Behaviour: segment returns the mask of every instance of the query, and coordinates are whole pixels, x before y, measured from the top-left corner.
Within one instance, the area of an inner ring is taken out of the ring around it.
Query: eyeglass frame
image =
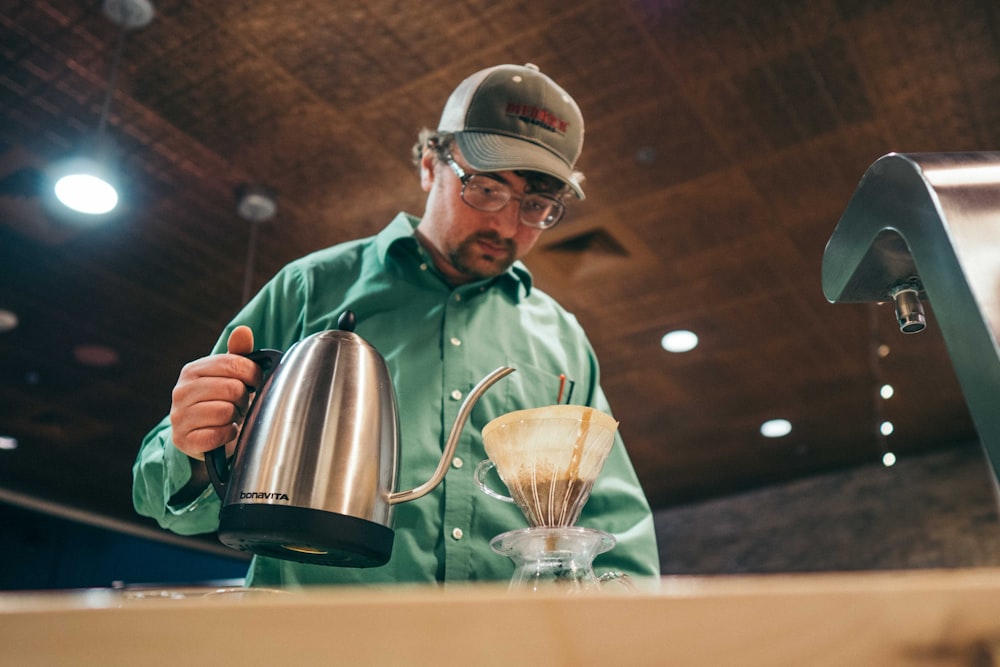
[[[549,195],[538,193],[530,193],[523,196],[515,196],[510,186],[502,181],[493,178],[486,172],[467,173],[455,160],[449,152],[440,157],[451,169],[459,179],[462,185],[460,195],[463,203],[473,209],[488,212],[498,212],[502,210],[512,201],[518,201],[519,223],[531,228],[541,230],[553,229],[564,218],[566,210],[565,204],[559,199]],[[465,197],[465,191],[468,183],[476,176],[487,178],[506,188],[509,193],[509,197],[502,207],[493,210],[480,208],[470,203]],[[553,222],[547,225],[525,221],[521,209],[522,203],[530,197],[535,197],[548,201],[557,208],[558,214]]]

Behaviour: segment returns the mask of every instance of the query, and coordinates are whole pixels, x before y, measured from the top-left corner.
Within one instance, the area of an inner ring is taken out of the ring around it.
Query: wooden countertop
[[[208,594],[214,589],[170,589],[162,591],[100,590],[56,592],[13,592],[0,594],[0,665],[47,665],[360,665],[685,665],[795,666],[995,665],[1000,649],[1000,568],[839,574],[696,577],[666,577],[638,582],[639,592],[571,596],[508,593],[503,586],[488,585],[449,587],[325,588],[302,592]]]

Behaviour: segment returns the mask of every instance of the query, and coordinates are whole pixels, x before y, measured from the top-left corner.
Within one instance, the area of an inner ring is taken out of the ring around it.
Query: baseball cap
[[[582,149],[584,134],[583,118],[579,108],[571,96],[536,66],[530,63],[525,65],[500,65],[479,71],[461,82],[448,99],[437,130],[454,133],[460,151],[471,167],[478,171],[502,171],[529,170],[548,174],[566,183],[581,200],[585,195],[573,175],[573,169]]]

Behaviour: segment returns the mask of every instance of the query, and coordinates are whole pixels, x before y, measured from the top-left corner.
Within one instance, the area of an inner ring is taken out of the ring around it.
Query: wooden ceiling
[[[586,117],[586,201],[572,206],[567,223],[547,233],[527,261],[541,286],[579,316],[602,360],[603,383],[652,506],[664,508],[879,460],[885,446],[901,457],[977,437],[933,316],[924,334],[903,336],[889,306],[829,304],[821,293],[820,270],[823,249],[866,167],[885,153],[1000,150],[1000,10],[993,0],[488,0],[431,1],[249,0],[238,2],[157,1],[153,23],[128,33],[108,119],[129,189],[119,213],[101,225],[82,225],[58,214],[37,187],[45,168],[98,127],[118,31],[95,0],[2,0],[0,16],[0,308],[16,312],[21,326],[0,336],[0,434],[18,438],[18,449],[0,452],[0,489],[131,522],[130,468],[142,436],[168,409],[170,392],[182,363],[205,354],[243,301],[251,225],[234,212],[235,191],[243,184],[260,184],[277,192],[278,214],[260,226],[250,283],[255,290],[284,263],[314,249],[378,231],[398,209],[421,214],[423,198],[408,152],[419,128],[434,125],[451,87],[474,70],[500,63],[536,63],[575,96]],[[687,354],[666,353],[660,336],[679,327],[697,332],[701,345]],[[96,367],[78,363],[80,345],[115,350],[118,363]],[[790,436],[768,441],[757,431],[761,422],[778,416],[794,423]],[[895,432],[885,440],[876,432],[882,418],[895,422]],[[882,381],[897,390],[889,401],[876,398]],[[884,359],[872,353],[879,343],[890,348]]]

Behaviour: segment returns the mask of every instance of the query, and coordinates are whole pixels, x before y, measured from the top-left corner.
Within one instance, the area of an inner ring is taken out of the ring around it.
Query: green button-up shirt
[[[473,482],[475,465],[485,457],[480,431],[489,420],[510,411],[554,404],[559,396],[561,373],[567,377],[563,400],[611,412],[600,387],[597,359],[577,320],[531,283],[531,276],[521,262],[496,278],[451,288],[439,274],[413,233],[418,219],[401,213],[380,234],[318,251],[286,265],[246,306],[223,332],[213,352],[224,352],[229,332],[241,323],[253,329],[256,347],[285,350],[312,333],[335,328],[340,314],[349,309],[357,315],[356,333],[373,345],[387,361],[397,394],[401,437],[399,489],[414,488],[431,478],[440,460],[444,444],[467,391],[498,366],[511,366],[517,371],[492,386],[473,408],[444,482],[426,497],[396,505],[394,553],[386,566],[362,569],[327,567],[256,556],[250,566],[248,585],[289,586],[336,583],[507,580],[514,570],[511,560],[492,551],[488,541],[499,533],[528,526],[517,506],[488,497]],[[621,439],[617,439],[577,524],[614,534],[618,545],[594,562],[598,574],[611,569],[637,576],[659,575],[659,562],[651,512]],[[188,458],[172,444],[169,420],[165,419],[145,437],[134,467],[133,500],[138,513],[155,518],[163,527],[184,535],[216,531],[221,501],[211,488],[185,507],[170,506],[169,499],[191,479]]]

